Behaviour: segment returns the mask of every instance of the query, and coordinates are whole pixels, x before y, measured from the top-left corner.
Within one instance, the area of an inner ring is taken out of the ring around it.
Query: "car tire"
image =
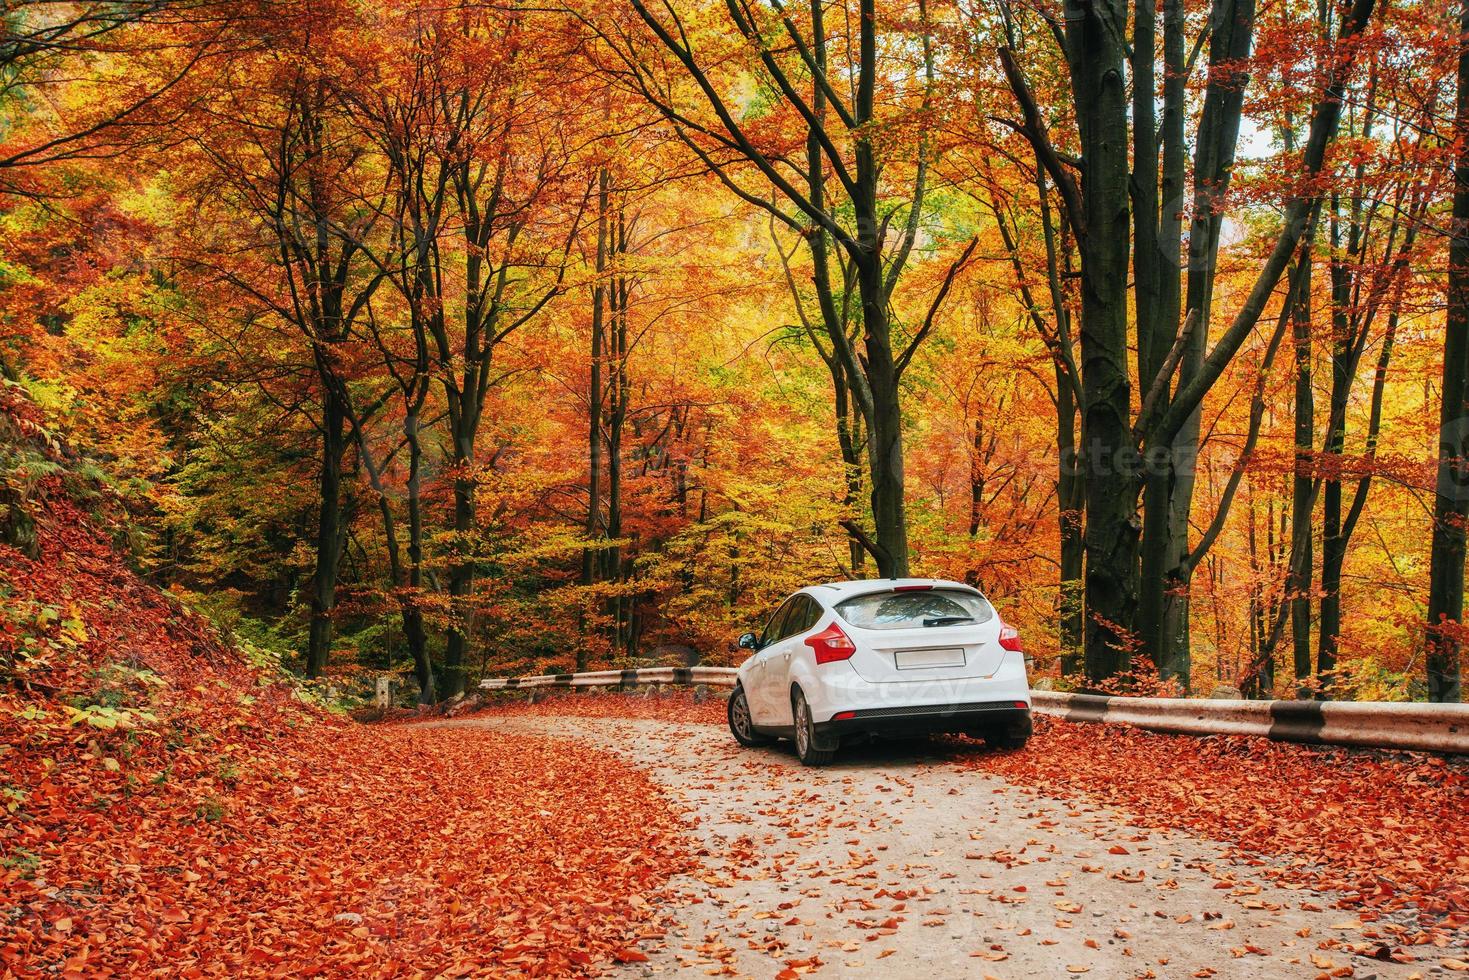
[[[743,747],[758,747],[770,744],[771,739],[761,735],[754,729],[752,716],[749,710],[748,700],[742,687],[737,684],[727,703],[727,719],[731,733],[737,742]]]
[[[1025,747],[1033,731],[1033,726],[1030,713],[1026,712],[1003,725],[988,730],[984,736],[985,741],[992,749],[1007,750],[1018,750]]]
[[[797,688],[792,695],[794,734],[797,756],[802,765],[812,767],[824,765],[833,759],[837,745],[833,742],[822,739],[816,731],[809,707],[801,691]]]

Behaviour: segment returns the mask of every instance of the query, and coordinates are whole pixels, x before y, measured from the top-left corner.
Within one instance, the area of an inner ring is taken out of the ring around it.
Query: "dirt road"
[[[1371,947],[1353,914],[1332,908],[1329,896],[1285,889],[1252,875],[1250,867],[1226,860],[1222,843],[1138,830],[1112,811],[1053,798],[955,764],[953,743],[899,743],[844,751],[828,769],[804,769],[786,747],[741,750],[720,727],[637,720],[491,716],[447,723],[584,739],[644,767],[687,812],[693,837],[702,844],[704,871],[675,883],[684,897],[665,940],[644,943],[649,962],[625,965],[629,976],[732,973],[765,978],[819,961],[821,977],[1190,977],[1449,976],[1434,958],[1405,966],[1318,944],[1332,938]]]

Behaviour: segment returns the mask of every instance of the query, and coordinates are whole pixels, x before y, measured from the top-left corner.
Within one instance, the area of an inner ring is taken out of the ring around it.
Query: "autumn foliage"
[[[74,5],[74,23],[41,2],[16,6],[0,150],[0,373],[28,390],[46,425],[113,476],[127,501],[127,549],[152,581],[307,675],[401,673],[424,701],[444,700],[491,673],[732,657],[728,642],[797,585],[902,568],[977,584],[1021,631],[1040,671],[1060,684],[1389,700],[1447,696],[1457,632],[1442,576],[1457,519],[1437,489],[1445,343],[1457,329],[1447,288],[1460,134],[1451,110],[1459,35],[1441,3],[1121,6],[1123,44],[1073,51],[1055,11],[1041,7],[893,2],[867,20],[804,4],[772,11],[704,4],[433,7],[415,3]],[[1130,117],[1090,102],[1099,58],[1135,81]],[[1098,145],[1129,145],[1103,182],[1077,182],[1099,118],[1123,126]],[[1085,196],[1105,192],[1129,219],[1091,235]],[[1210,31],[1228,13],[1239,33]]]

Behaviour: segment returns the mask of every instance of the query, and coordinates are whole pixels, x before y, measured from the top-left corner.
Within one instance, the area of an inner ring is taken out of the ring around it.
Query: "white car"
[[[803,765],[826,763],[843,742],[875,736],[954,732],[979,736],[995,747],[1021,749],[1032,732],[1030,694],[1022,648],[1016,631],[1005,624],[979,590],[957,582],[926,579],[894,579],[830,583],[801,589],[780,606],[760,635],[745,633],[738,645],[754,652],[738,669],[737,685],[728,702],[729,728],[740,745],[753,746],[791,737]]]

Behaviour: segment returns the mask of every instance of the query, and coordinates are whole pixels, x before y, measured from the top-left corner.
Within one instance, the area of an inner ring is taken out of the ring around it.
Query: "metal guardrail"
[[[1469,754],[1469,704],[1361,702],[1267,701],[1123,697],[1032,691],[1032,709],[1037,713],[1070,721],[1124,724],[1159,732],[1193,735],[1246,735],[1288,742]],[[645,684],[672,684],[734,687],[736,669],[698,666],[646,668],[489,679],[479,685],[484,690],[629,687]]]
[[[1037,691],[1032,694],[1033,710],[1072,721],[1118,723],[1163,732],[1194,735],[1238,735],[1261,736],[1280,741],[1469,754],[1469,704],[1441,704],[1372,702],[1268,701],[1117,697]]]
[[[480,689],[491,690],[533,688],[582,688],[632,686],[640,684],[659,683],[704,685],[734,688],[736,681],[736,668],[696,667],[665,667],[555,674],[508,678],[487,679],[481,682]]]

